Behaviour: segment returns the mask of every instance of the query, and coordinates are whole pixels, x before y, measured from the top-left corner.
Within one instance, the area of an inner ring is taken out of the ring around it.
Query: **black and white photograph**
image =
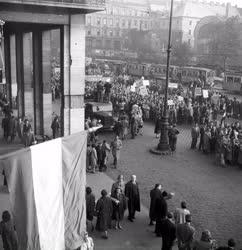
[[[242,250],[242,0],[0,0],[0,250]]]

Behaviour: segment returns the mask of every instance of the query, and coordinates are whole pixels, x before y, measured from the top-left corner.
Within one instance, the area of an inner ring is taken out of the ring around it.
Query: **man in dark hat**
[[[171,250],[173,245],[176,238],[176,227],[173,221],[172,220],[173,216],[172,213],[168,212],[167,216],[168,217],[163,220],[162,219],[161,226],[161,233],[160,231],[162,238],[162,249],[160,250]]]
[[[232,238],[231,237],[228,241],[228,246],[220,247],[216,249],[218,250],[234,250],[236,245],[235,240]]]
[[[191,250],[192,248],[192,244],[194,237],[195,232],[195,228],[191,226],[191,216],[192,215],[188,214],[185,216],[185,220],[186,222],[182,224],[178,224],[177,227],[177,231],[178,249],[181,250]]]

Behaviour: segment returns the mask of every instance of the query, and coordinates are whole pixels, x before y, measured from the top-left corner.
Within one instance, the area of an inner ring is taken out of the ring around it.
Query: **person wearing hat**
[[[172,213],[168,212],[167,216],[166,218],[162,220],[161,225],[161,231],[160,231],[162,239],[162,246],[161,250],[171,250],[173,245],[176,238],[176,227],[172,219],[173,217]]]
[[[191,250],[193,241],[194,240],[195,228],[191,226],[191,215],[189,214],[188,213],[185,217],[185,223],[177,225],[177,231],[176,231],[178,243],[178,249],[181,250]]]
[[[96,207],[97,221],[96,226],[96,230],[97,230],[103,233],[102,237],[105,239],[108,239],[108,228],[111,228],[111,224],[113,211],[113,206],[111,198],[107,196],[107,192],[104,188],[101,192],[101,197],[97,202]]]
[[[216,249],[217,245],[216,247],[216,241],[212,239],[212,238],[211,234],[209,230],[206,230],[202,232],[201,239],[194,242],[193,246],[193,250],[212,250]]]
[[[217,250],[234,250],[236,245],[235,240],[232,238],[231,237],[228,241],[228,245],[227,246],[219,247],[218,246]]]

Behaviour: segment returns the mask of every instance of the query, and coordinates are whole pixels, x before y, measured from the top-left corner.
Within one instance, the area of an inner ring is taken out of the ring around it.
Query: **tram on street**
[[[242,93],[242,72],[226,72],[225,75],[223,85],[223,89],[227,91],[237,92]]]
[[[196,81],[200,81],[205,84],[203,85],[209,86],[213,86],[215,75],[216,77],[215,71],[207,68],[195,67],[186,66],[184,67],[180,67],[178,71],[178,77],[182,84],[187,84]]]

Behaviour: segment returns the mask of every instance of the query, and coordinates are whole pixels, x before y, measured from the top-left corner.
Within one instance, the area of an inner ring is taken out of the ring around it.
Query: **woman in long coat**
[[[86,187],[86,211],[87,227],[88,225],[88,221],[92,222],[91,223],[91,229],[93,232],[94,228],[94,227],[92,223],[94,215],[95,209],[95,197],[93,193],[92,195],[92,189],[90,187]]]
[[[161,190],[161,186],[160,184],[156,184],[154,188],[150,191],[150,211],[149,209],[150,224],[149,224],[150,226],[154,225],[154,221],[156,221],[156,203],[157,199],[159,199],[162,194]]]
[[[97,201],[96,208],[97,217],[96,230],[97,230],[103,233],[103,238],[108,239],[108,234],[107,232],[108,228],[111,228],[111,224],[112,218],[113,208],[112,201],[110,197],[107,197],[107,192],[106,190],[102,190],[101,193],[102,197]]]
[[[159,133],[160,135],[161,129],[161,120],[159,116],[158,116],[156,120],[155,125],[154,133],[156,134],[156,138],[158,138]]]
[[[126,201],[126,197],[125,196],[120,188],[116,188],[115,192],[114,193],[111,197],[113,204],[113,214],[112,219],[115,220],[115,229],[122,229],[122,226],[120,225],[120,221],[122,221],[124,216],[124,213],[127,207]]]

